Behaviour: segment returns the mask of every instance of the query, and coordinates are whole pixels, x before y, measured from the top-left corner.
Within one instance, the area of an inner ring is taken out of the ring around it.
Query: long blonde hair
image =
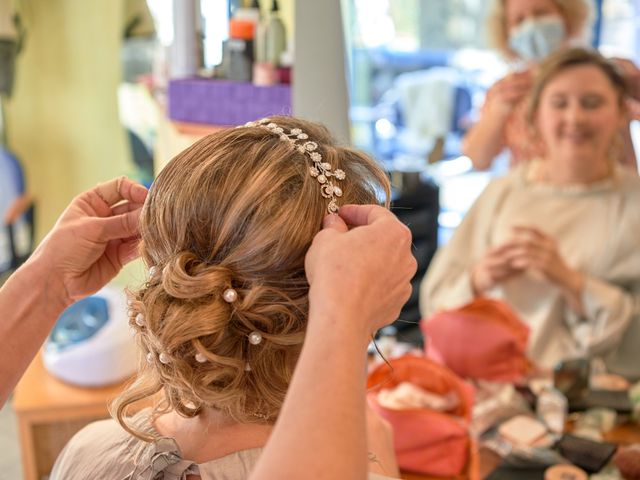
[[[309,174],[310,158],[262,127],[230,129],[205,137],[174,158],[160,173],[151,189],[141,216],[141,251],[144,262],[158,272],[144,286],[130,292],[131,325],[137,329],[142,361],[136,380],[112,403],[112,413],[126,430],[143,440],[152,440],[126,423],[132,406],[161,392],[162,401],[154,406],[154,416],[172,410],[185,417],[194,417],[205,407],[215,408],[239,422],[273,422],[279,412],[304,338],[308,311],[308,285],[304,270],[304,257],[326,214],[327,200],[321,195],[319,182]],[[343,192],[340,203],[376,203],[382,195],[388,204],[390,182],[374,160],[356,150],[338,146],[323,126],[290,117],[271,117],[271,121],[288,130],[299,128],[318,144],[324,162],[347,173],[340,185]],[[238,299],[230,304],[221,295],[230,287],[237,291]],[[248,342],[248,334],[258,330],[264,339],[258,346]]]

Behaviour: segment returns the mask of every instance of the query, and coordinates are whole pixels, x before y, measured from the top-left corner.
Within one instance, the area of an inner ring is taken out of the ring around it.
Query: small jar
[[[552,387],[545,387],[538,396],[536,407],[536,415],[546,424],[550,431],[557,434],[561,434],[564,430],[568,411],[568,402],[566,397],[558,390]]]
[[[254,56],[254,49],[253,40],[255,32],[255,25],[252,21],[232,19],[229,24],[230,32],[230,38],[224,42],[224,51],[223,55],[227,60],[226,76],[230,80],[248,82],[252,80]]]

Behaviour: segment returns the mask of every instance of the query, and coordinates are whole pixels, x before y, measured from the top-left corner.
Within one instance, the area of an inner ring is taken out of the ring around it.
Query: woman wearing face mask
[[[534,72],[539,62],[558,49],[586,44],[592,15],[590,4],[587,0],[494,0],[488,20],[488,29],[492,46],[502,54],[512,66],[513,72],[498,81],[489,90],[478,122],[468,133],[463,142],[463,153],[470,157],[476,169],[486,169],[490,167],[494,159],[505,147],[511,150],[510,164],[514,165],[540,156],[541,146],[532,135],[525,119],[526,97],[530,90]],[[622,138],[618,139],[621,163],[635,167],[636,163],[627,124],[620,130]]]
[[[635,354],[640,333],[640,250],[637,245],[640,229],[640,178],[627,173],[611,155],[618,130],[627,120],[626,104],[627,86],[618,69],[596,52],[575,47],[555,53],[541,64],[532,88],[526,116],[543,143],[543,155],[538,159],[518,165],[509,174],[490,183],[468,213],[448,244],[437,253],[421,286],[421,309],[425,318],[438,310],[458,307],[481,295],[505,300],[531,328],[527,353],[543,367],[552,367],[559,361],[570,357],[602,355],[613,372],[632,377],[640,377],[640,365]]]

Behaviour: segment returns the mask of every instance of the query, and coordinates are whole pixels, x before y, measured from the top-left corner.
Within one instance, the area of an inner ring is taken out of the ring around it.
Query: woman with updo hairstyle
[[[488,90],[478,121],[468,132],[463,140],[462,153],[470,158],[475,168],[482,170],[490,168],[494,160],[506,147],[510,151],[510,166],[539,158],[542,154],[540,141],[533,135],[526,118],[528,98],[538,65],[554,52],[567,48],[588,46],[593,20],[592,2],[588,0],[492,0],[486,24],[489,46],[499,53],[508,64],[511,71]],[[620,128],[617,141],[620,145],[617,161],[633,169],[637,169],[636,159],[627,123]]]
[[[309,286],[305,273],[305,256],[327,213],[335,213],[339,205],[388,203],[390,188],[386,175],[372,159],[358,151],[337,145],[325,127],[290,117],[276,116],[240,127],[223,130],[203,138],[174,158],[160,173],[151,188],[141,216],[141,254],[150,274],[142,287],[129,291],[129,321],[135,330],[142,358],[137,378],[112,404],[113,420],[93,423],[76,435],[58,459],[51,478],[177,479],[188,478],[247,478],[276,421],[301,350],[309,312]],[[370,470],[388,474],[398,473],[391,452],[376,452],[376,459]],[[135,412],[153,400],[155,406]]]
[[[448,244],[438,251],[421,285],[420,299],[423,316],[427,317],[440,310],[460,307],[478,297],[486,296],[507,302],[530,328],[528,356],[540,366],[548,370],[563,360],[578,357],[602,357],[612,372],[631,378],[640,377],[636,353],[640,331],[640,178],[627,172],[617,161],[616,139],[618,130],[626,121],[627,84],[617,67],[594,51],[576,48],[556,52],[541,64],[533,86],[527,117],[543,148],[541,158],[517,166],[505,176],[491,182],[470,209]]]

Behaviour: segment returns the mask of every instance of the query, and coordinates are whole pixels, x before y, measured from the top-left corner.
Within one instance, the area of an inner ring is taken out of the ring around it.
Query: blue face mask
[[[509,37],[509,47],[520,56],[523,60],[532,61],[540,61],[558,49],[564,43],[566,36],[566,31],[564,23],[561,17],[553,15],[543,17],[525,20],[512,31]]]

